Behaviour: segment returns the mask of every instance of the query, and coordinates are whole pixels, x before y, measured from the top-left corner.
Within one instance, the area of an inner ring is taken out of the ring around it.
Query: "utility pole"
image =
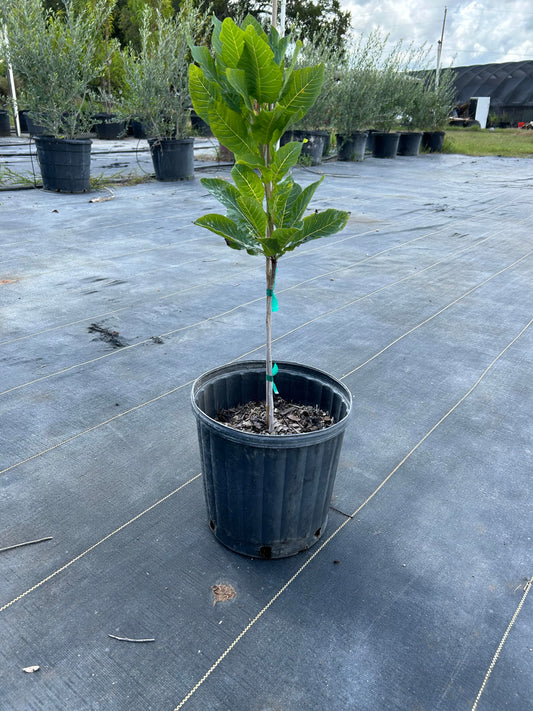
[[[441,55],[444,35],[445,25],[447,12],[447,8],[445,5],[441,36],[440,40],[438,41],[437,54],[437,61],[435,83],[435,88],[437,89],[439,85],[440,64],[441,60]]]

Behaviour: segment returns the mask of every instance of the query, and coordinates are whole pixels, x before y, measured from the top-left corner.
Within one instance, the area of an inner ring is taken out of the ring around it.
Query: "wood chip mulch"
[[[330,426],[334,423],[334,418],[317,406],[304,405],[290,402],[275,396],[274,411],[275,416],[274,435],[286,435],[317,431]],[[256,434],[268,434],[266,424],[266,402],[249,402],[229,409],[222,410],[217,413],[217,421],[235,429]]]

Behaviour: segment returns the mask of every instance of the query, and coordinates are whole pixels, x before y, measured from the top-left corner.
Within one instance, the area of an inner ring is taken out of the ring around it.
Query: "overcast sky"
[[[441,66],[460,66],[510,61],[533,60],[533,0],[449,0],[445,2],[438,0],[341,0],[342,6],[351,11],[353,28],[357,32],[368,33],[372,28],[377,26],[390,33],[391,40],[415,41],[418,45],[426,42],[434,47],[433,55],[436,62],[437,44],[441,36],[445,6],[447,11],[441,62]]]

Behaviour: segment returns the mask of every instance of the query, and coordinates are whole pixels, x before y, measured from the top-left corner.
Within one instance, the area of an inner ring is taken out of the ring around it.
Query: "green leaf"
[[[229,68],[226,71],[226,75],[229,83],[234,90],[237,91],[244,101],[248,109],[253,108],[249,96],[248,87],[244,70]]]
[[[218,81],[217,73],[214,61],[207,46],[196,46],[191,44],[190,46],[191,54],[194,60],[201,68],[208,79],[212,81]]]
[[[244,249],[250,254],[259,254],[261,250],[257,246],[251,238],[237,226],[235,222],[229,218],[219,214],[213,213],[202,216],[193,223],[205,228],[223,237],[230,248],[237,249]]]
[[[292,205],[301,192],[300,186],[294,183],[293,177],[289,177],[277,185],[274,191],[272,211],[275,223],[278,227],[283,228],[289,226],[290,217]],[[292,193],[292,198],[288,206],[288,203]],[[291,223],[290,226],[297,226]]]
[[[292,239],[298,234],[299,230],[295,228],[283,229],[285,228],[279,228],[274,230],[270,238],[267,238],[260,240],[265,256],[271,256],[278,257],[283,255],[287,250],[287,245],[289,245]]]
[[[265,234],[267,225],[267,216],[261,203],[254,198],[241,196],[237,200],[239,210],[242,216],[247,223],[251,231],[256,238],[263,238]]]
[[[241,25],[242,30],[246,30],[249,25],[255,28],[256,32],[265,42],[269,40],[261,25],[253,15],[248,14],[244,19]]]
[[[252,135],[257,142],[263,145],[277,142],[291,121],[292,117],[291,114],[281,107],[277,106],[271,110],[262,110],[258,115],[254,117],[254,122],[251,127],[252,131]]]
[[[264,195],[264,186],[260,178],[255,171],[248,166],[243,164],[236,164],[231,171],[232,176],[236,186],[242,196],[251,197],[258,201],[262,202]]]
[[[276,183],[297,163],[301,153],[303,143],[299,142],[289,142],[276,151],[272,163],[272,174],[271,179],[274,184]]]
[[[303,222],[303,226],[292,240],[286,250],[291,250],[304,243],[322,237],[330,236],[343,229],[347,221],[349,216],[348,212],[333,209],[329,209],[322,212],[312,214],[304,218]]]
[[[303,117],[315,102],[320,93],[324,78],[324,65],[321,64],[314,67],[305,67],[292,72],[290,79],[280,98],[280,104],[293,115],[298,114]]]
[[[238,209],[238,205],[237,201],[240,196],[239,190],[232,184],[219,178],[201,178],[201,184],[223,205],[228,209]]]
[[[274,55],[270,47],[262,38],[258,36],[253,26],[248,26],[244,35],[245,43],[239,63],[239,67],[245,71],[248,87],[248,91],[260,104],[269,103],[275,103],[279,97],[283,82],[283,72],[274,60]]]
[[[325,177],[323,175],[319,180],[307,186],[297,194],[294,191],[289,198],[287,205],[287,209],[286,226],[294,226],[302,220],[305,211],[317,188]]]
[[[220,39],[220,35],[222,27],[222,22],[214,14],[212,17],[213,26],[213,30],[211,38],[211,42],[212,46],[215,51],[216,55],[220,57],[222,53],[222,43]]]
[[[212,103],[219,96],[216,84],[208,80],[201,68],[193,64],[189,65],[189,91],[193,107],[197,114],[205,121],[209,124],[209,108]]]
[[[212,131],[221,143],[234,153],[237,160],[241,160],[248,163],[253,166],[262,166],[261,156],[255,152],[258,149],[255,143],[248,134],[249,125],[242,115],[231,109],[222,101],[216,101],[210,103],[208,121]]]
[[[221,51],[220,56],[224,64],[228,67],[237,68],[244,48],[244,38],[245,32],[236,25],[230,18],[226,18],[222,23],[219,37],[221,44]]]

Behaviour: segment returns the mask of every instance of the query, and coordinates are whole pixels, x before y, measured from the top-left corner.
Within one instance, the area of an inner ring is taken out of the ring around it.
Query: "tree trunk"
[[[266,287],[267,291],[266,304],[266,419],[268,431],[271,435],[274,430],[274,389],[272,367],[272,296],[274,288],[276,272],[276,259],[272,257],[266,257]]]

